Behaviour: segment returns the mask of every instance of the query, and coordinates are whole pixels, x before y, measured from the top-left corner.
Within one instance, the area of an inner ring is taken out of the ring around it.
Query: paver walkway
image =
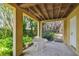
[[[25,52],[24,56],[76,56],[76,54],[72,51],[73,50],[68,47],[63,43],[57,42],[53,42],[55,41],[50,42],[45,39],[37,39],[39,38],[33,40],[34,42],[34,44],[30,47],[28,49],[24,50],[24,54]]]

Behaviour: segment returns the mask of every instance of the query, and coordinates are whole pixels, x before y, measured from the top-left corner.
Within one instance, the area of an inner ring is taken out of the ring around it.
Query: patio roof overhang
[[[42,21],[52,19],[59,19],[67,17],[77,6],[79,4],[71,3],[19,3],[21,4],[17,4],[20,8],[26,11],[30,14],[34,16],[40,21]]]

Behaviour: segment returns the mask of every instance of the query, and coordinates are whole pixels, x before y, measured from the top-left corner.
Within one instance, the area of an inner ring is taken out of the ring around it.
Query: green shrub
[[[0,39],[3,39],[8,37],[12,37],[13,35],[12,36],[12,31],[8,29],[4,28],[0,28]]]
[[[0,55],[6,56],[7,54],[8,56],[12,55],[12,48],[13,44],[12,39],[11,37],[8,37],[4,39],[0,39]]]
[[[4,47],[0,47],[0,56],[8,56],[12,55],[12,49],[11,49]]]
[[[28,35],[25,37],[23,37],[23,46],[27,46],[25,45],[30,44],[32,43],[32,37],[29,37]]]
[[[56,33],[52,32],[47,32],[43,33],[43,38],[45,38],[49,41],[53,41],[54,39],[54,34]]]

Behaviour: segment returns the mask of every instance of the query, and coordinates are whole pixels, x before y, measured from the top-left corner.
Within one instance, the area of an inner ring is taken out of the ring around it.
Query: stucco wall
[[[79,55],[79,5],[75,8],[76,9],[71,12],[73,13],[69,13],[71,14],[65,19],[67,20],[64,20],[64,27],[65,25],[64,29],[65,27],[64,32],[64,36],[65,34],[64,38],[64,42],[68,45],[70,46],[70,19],[75,16],[78,18],[76,20],[77,24],[76,22],[77,27],[76,34],[77,35],[76,38],[77,38],[76,41],[76,47],[77,45],[75,52],[77,52]],[[74,28],[74,27],[73,26],[73,28]]]

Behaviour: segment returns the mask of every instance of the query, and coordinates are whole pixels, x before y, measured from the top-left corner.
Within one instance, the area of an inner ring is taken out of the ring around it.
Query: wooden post
[[[17,9],[16,12],[16,54],[17,56],[21,54],[23,52],[22,39],[23,34],[23,30],[22,27],[23,29],[22,23],[23,17],[23,13],[19,10],[21,9]]]
[[[23,50],[23,44],[22,46],[23,42],[22,44],[23,31],[22,20],[23,22],[23,13],[21,9],[15,4],[9,4],[15,7],[16,9],[16,19],[14,23],[15,24],[13,30],[14,34],[13,35],[13,42],[14,40],[13,45],[13,51],[14,49],[13,54],[14,56],[18,56],[22,54]]]

